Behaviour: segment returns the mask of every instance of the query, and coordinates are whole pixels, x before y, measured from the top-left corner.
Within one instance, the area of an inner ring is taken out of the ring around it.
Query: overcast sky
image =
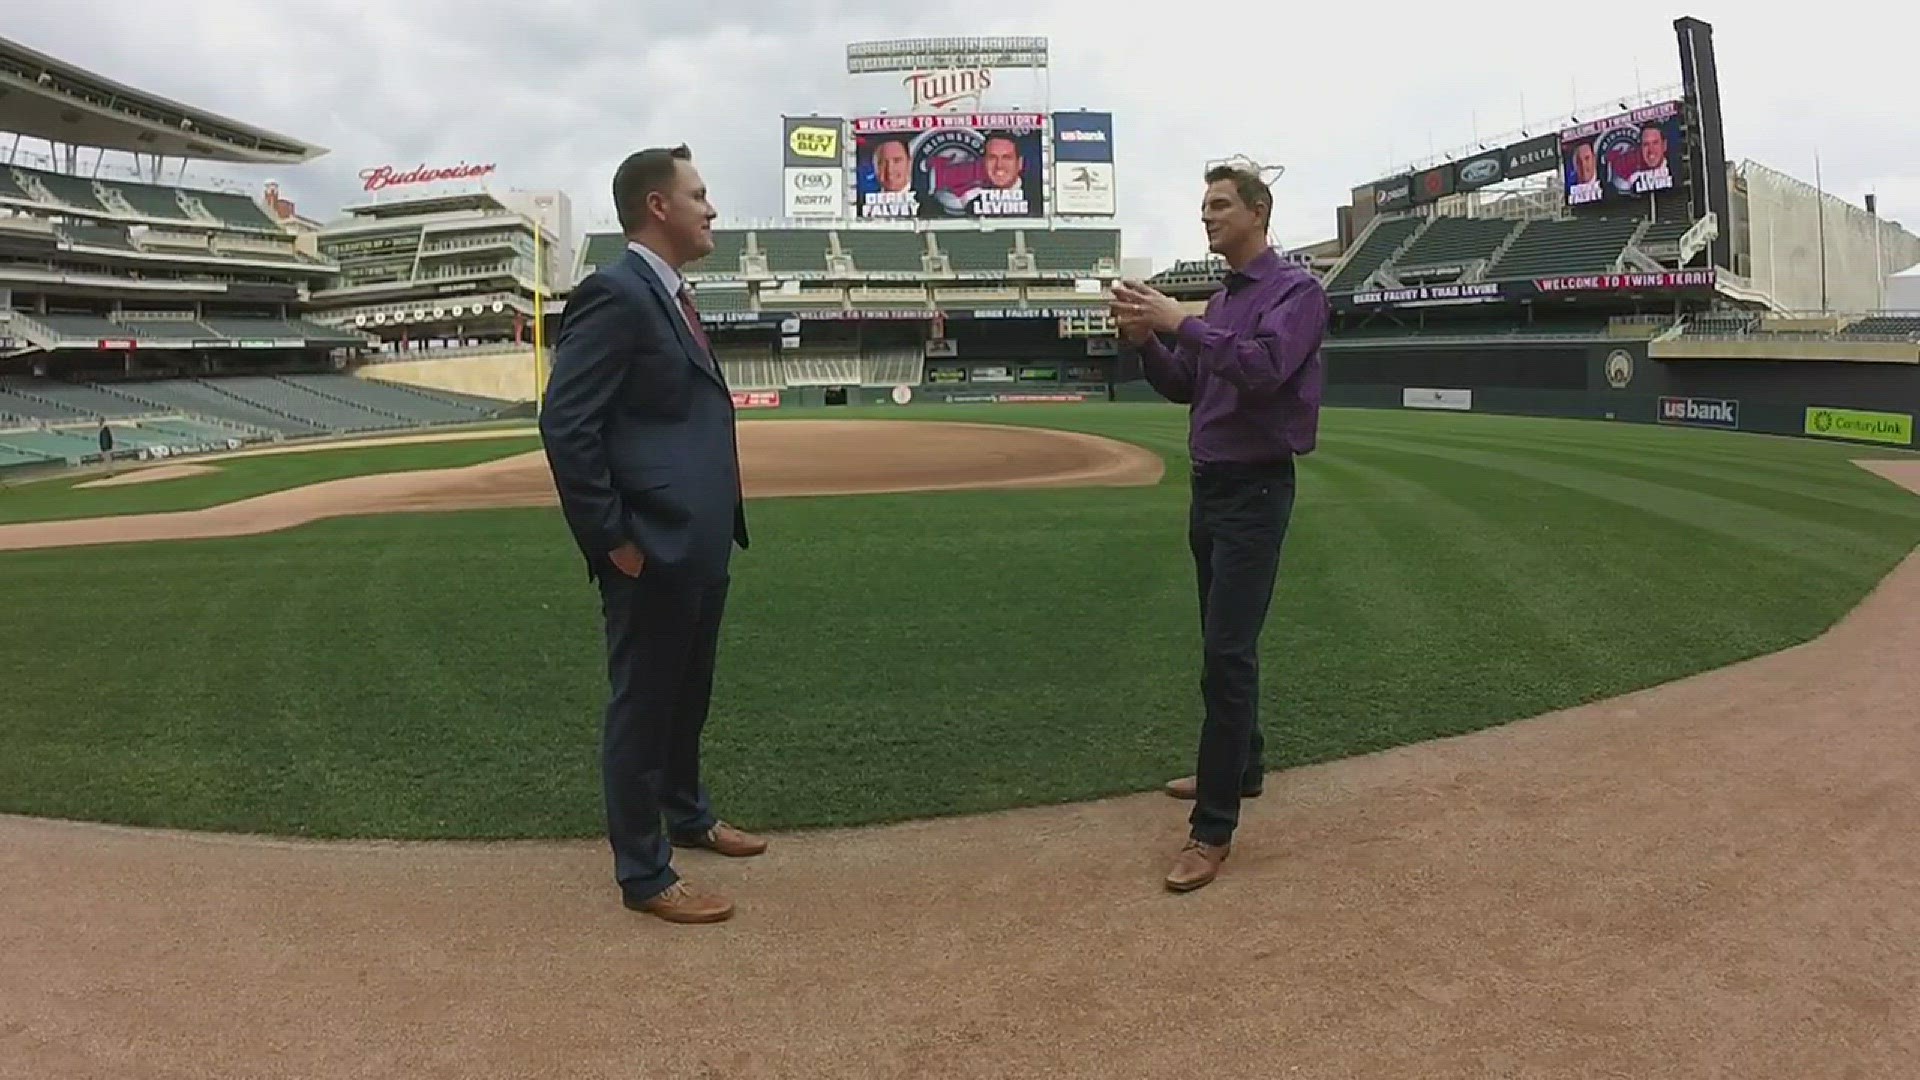
[[[608,181],[618,159],[644,145],[690,142],[724,219],[778,214],[781,113],[838,112],[853,104],[843,53],[848,41],[943,34],[1040,34],[1051,38],[1051,105],[1112,110],[1124,252],[1164,263],[1205,253],[1197,218],[1200,170],[1205,160],[1240,153],[1288,165],[1277,187],[1276,236],[1290,246],[1333,236],[1334,207],[1389,166],[1552,118],[1581,103],[1680,80],[1672,19],[1690,13],[1715,25],[1730,158],[1749,158],[1811,181],[1818,151],[1826,189],[1855,203],[1877,190],[1883,213],[1920,231],[1920,111],[1914,93],[1920,6],[1901,0],[1759,3],[1453,4],[1391,0],[1305,5],[1264,0],[1184,5],[1155,0],[1132,19],[1114,2],[1028,0],[998,5],[798,0],[759,3],[640,0],[292,0],[65,0],[12,7],[4,32],[18,41],[127,83],[328,147],[331,154],[296,169],[238,170],[253,186],[272,175],[306,215],[326,219],[359,191],[358,171],[370,166],[496,162],[504,185],[567,190],[578,230],[612,223]]]

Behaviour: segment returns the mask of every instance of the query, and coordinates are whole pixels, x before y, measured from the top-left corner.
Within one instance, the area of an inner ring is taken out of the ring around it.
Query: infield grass
[[[267,537],[0,554],[0,671],[5,678],[0,810],[131,823],[328,836],[463,837],[599,836],[602,825],[597,750],[605,671],[597,601],[555,511],[502,510],[329,520]],[[1263,705],[1271,767],[1283,768],[1466,731],[1667,681],[1810,639],[1849,609],[1920,540],[1920,501],[1848,460],[1896,455],[1862,447],[1688,430],[1502,417],[1328,411],[1321,451],[1307,459],[1264,649]],[[821,413],[1042,424],[1129,438],[1168,457],[1169,477],[1158,487],[757,500],[750,508],[756,546],[738,557],[705,760],[720,811],[747,828],[847,825],[1142,791],[1191,768],[1199,715],[1194,577],[1185,546],[1184,412],[1173,407],[1121,405]],[[306,470],[300,483],[389,461],[407,469],[528,448],[489,442],[296,455],[271,467]],[[247,494],[290,478],[264,466],[231,472]]]

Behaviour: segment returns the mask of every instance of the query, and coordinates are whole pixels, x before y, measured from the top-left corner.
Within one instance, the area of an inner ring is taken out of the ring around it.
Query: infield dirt
[[[760,497],[998,488],[1151,485],[1163,477],[1164,461],[1151,451],[1115,440],[1056,430],[984,424],[797,420],[743,423],[740,427],[741,472],[747,497]],[[543,453],[537,451],[461,468],[386,473],[330,480],[199,510],[32,523],[0,526],[0,551],[130,542],[227,537],[283,530],[334,516],[555,505],[556,497]],[[452,438],[501,437],[496,433],[451,433]],[[137,482],[141,469],[112,479],[122,483]],[[339,445],[393,445],[383,440]]]

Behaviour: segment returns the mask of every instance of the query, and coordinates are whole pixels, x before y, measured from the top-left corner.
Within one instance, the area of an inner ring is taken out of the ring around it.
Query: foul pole
[[[540,415],[542,404],[544,384],[544,303],[545,283],[544,248],[540,223],[536,220],[534,224],[534,249],[535,275],[533,305],[534,317],[533,340],[533,392],[532,397],[536,417]]]

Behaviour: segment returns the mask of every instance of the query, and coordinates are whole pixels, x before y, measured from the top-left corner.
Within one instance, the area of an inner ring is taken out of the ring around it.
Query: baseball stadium
[[[1227,271],[1213,256],[1155,266],[1128,253],[1114,198],[1125,114],[1051,108],[1047,38],[936,38],[849,44],[846,95],[763,121],[781,140],[781,217],[718,224],[715,251],[686,271],[735,407],[753,547],[737,553],[703,768],[728,818],[774,839],[751,865],[688,853],[685,866],[740,899],[742,917],[692,934],[624,913],[609,892],[598,749],[608,681],[599,607],[562,522],[535,421],[570,290],[625,247],[618,231],[578,228],[568,191],[508,188],[488,161],[375,162],[344,206],[298,206],[285,195],[327,150],[0,39],[0,378],[0,907],[0,1076],[631,1076],[637,1034],[654,1076],[1126,1077],[1211,1063],[1245,1076],[1908,1076],[1918,1068],[1920,657],[1920,235],[1726,145],[1711,26],[1675,20],[1673,80],[1354,181],[1324,240],[1283,253],[1318,276],[1332,305],[1319,449],[1306,458],[1261,657],[1266,790],[1246,803],[1230,871],[1200,895],[1170,896],[1155,881],[1186,820],[1160,784],[1191,769],[1200,716],[1186,409],[1158,396],[1108,316],[1111,287],[1142,278],[1199,313]]]

